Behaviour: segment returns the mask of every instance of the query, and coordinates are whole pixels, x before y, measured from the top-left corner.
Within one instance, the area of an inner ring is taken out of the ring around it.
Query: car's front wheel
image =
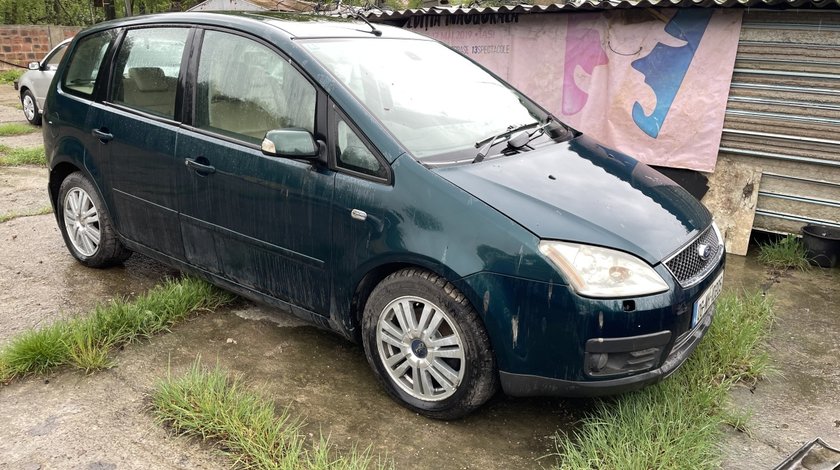
[[[24,114],[28,122],[36,126],[41,124],[41,115],[36,101],[30,90],[25,90],[21,96],[21,102]]]
[[[105,267],[120,263],[129,258],[132,252],[125,248],[117,237],[107,210],[91,182],[80,172],[74,172],[65,178],[60,187],[56,208],[58,212],[59,223],[64,240],[71,254],[84,265],[91,267]]]
[[[486,331],[476,312],[461,292],[440,276],[424,270],[409,268],[397,272],[385,278],[372,292],[366,304],[363,319],[363,341],[367,359],[388,393],[397,401],[420,414],[437,419],[453,419],[463,417],[487,401],[496,391],[498,382],[495,360]]]

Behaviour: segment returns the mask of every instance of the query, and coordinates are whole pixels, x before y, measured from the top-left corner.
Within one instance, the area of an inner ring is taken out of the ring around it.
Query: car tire
[[[408,268],[389,275],[376,286],[367,301],[363,315],[362,335],[366,356],[377,377],[391,397],[404,406],[427,417],[446,420],[460,418],[470,413],[491,398],[498,388],[498,376],[495,359],[487,333],[477,313],[462,293],[442,277],[422,269]]]
[[[41,124],[42,118],[35,98],[31,91],[27,89],[21,94],[21,102],[25,116],[28,122],[34,125],[38,126]]]
[[[110,217],[104,204],[89,179],[80,172],[74,172],[66,177],[60,187],[56,207],[59,224],[65,243],[72,255],[85,266],[100,268],[122,263],[130,257],[132,252],[124,247],[118,238],[113,228]]]

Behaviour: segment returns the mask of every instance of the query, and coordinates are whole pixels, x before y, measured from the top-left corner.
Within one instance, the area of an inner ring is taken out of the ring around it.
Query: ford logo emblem
[[[711,254],[711,250],[709,245],[705,244],[702,244],[698,245],[697,250],[699,256],[701,260],[706,261],[708,260]]]

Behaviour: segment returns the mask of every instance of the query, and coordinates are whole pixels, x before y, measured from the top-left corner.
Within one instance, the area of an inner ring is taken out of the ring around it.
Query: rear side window
[[[76,46],[62,81],[62,87],[73,94],[89,98],[93,93],[94,86],[98,75],[101,64],[109,45],[113,40],[116,34],[112,31],[106,31],[88,36],[80,40]]]
[[[204,37],[198,71],[195,117],[197,127],[253,143],[260,143],[268,130],[286,128],[299,128],[314,132],[316,104],[316,89],[290,63],[268,48],[252,40],[235,35],[208,30]]]
[[[112,90],[112,101],[139,110],[170,119],[174,119],[178,79],[183,54],[189,30],[185,28],[150,28],[127,31],[116,57]]]

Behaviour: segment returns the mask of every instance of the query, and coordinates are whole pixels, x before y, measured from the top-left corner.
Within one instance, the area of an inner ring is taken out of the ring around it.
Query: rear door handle
[[[197,161],[193,159],[187,158],[185,161],[185,165],[189,168],[195,171],[199,174],[204,175],[212,174],[216,171],[214,166],[204,164]]]
[[[115,138],[112,133],[107,132],[107,129],[92,129],[92,135],[97,138],[100,142],[104,144],[109,142]]]

